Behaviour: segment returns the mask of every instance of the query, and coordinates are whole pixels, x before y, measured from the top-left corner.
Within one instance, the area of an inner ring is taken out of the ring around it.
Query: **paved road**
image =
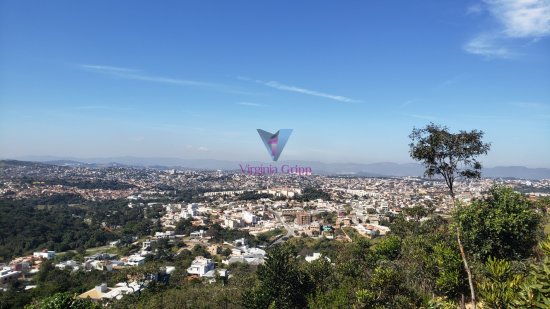
[[[275,245],[285,241],[292,236],[294,236],[294,229],[291,225],[287,224],[286,223],[281,217],[281,214],[272,210],[269,211],[274,215],[277,220],[278,221],[283,224],[284,228],[287,230],[287,234],[284,236],[277,239],[272,245]]]

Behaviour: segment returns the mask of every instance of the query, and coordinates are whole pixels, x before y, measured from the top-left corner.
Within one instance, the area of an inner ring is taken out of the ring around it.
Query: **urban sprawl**
[[[294,237],[327,239],[331,241],[352,241],[349,231],[368,238],[384,237],[390,230],[388,222],[407,208],[419,205],[430,207],[438,214],[447,215],[451,211],[452,200],[443,181],[413,177],[375,178],[344,176],[305,175],[293,173],[273,173],[209,171],[120,167],[92,167],[11,163],[2,165],[0,194],[3,198],[16,200],[67,194],[76,195],[88,201],[124,200],[127,208],[152,209],[159,215],[143,220],[150,220],[160,227],[149,235],[134,235],[131,240],[132,250],[123,255],[109,249],[120,247],[122,243],[119,239],[112,240],[80,261],[69,259],[58,259],[55,268],[85,271],[96,270],[110,272],[143,265],[149,255],[155,254],[155,242],[178,243],[180,248],[203,247],[210,257],[196,256],[190,266],[184,270],[184,275],[210,282],[232,275],[228,268],[232,263],[262,264],[268,247]],[[25,282],[27,290],[35,287],[32,275],[38,273],[41,263],[62,256],[66,252],[56,252],[48,248],[41,248],[32,254],[15,257],[0,264],[0,287],[17,280]],[[466,203],[482,196],[496,183],[522,189],[524,193],[533,196],[546,195],[550,187],[550,180],[482,179],[459,182],[456,187],[457,199]],[[101,300],[117,299],[146,287],[157,277],[119,283],[113,286],[98,281],[96,287],[83,293],[79,297]],[[212,241],[211,229],[214,224],[226,229],[243,231],[255,237],[269,235],[267,244],[253,245],[243,238],[220,243]],[[188,234],[177,233],[177,227],[184,219],[194,227]],[[326,257],[317,251],[303,256],[307,262]],[[167,264],[162,270],[163,275],[171,275],[177,268]],[[192,192],[192,200],[186,201],[180,199],[182,192]],[[115,230],[121,227],[105,224],[104,229]],[[250,172],[252,167],[243,167]]]

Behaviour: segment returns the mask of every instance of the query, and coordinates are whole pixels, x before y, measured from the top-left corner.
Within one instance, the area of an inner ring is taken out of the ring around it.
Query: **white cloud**
[[[515,38],[525,38],[542,37],[550,35],[550,0],[486,0],[489,11],[499,20],[503,27],[504,32],[508,37]]]
[[[275,89],[303,94],[325,98],[342,102],[352,103],[353,102],[360,102],[360,101],[343,96],[335,95],[313,90],[283,84],[276,81],[267,81],[255,80],[244,77],[236,77],[242,80],[255,82]]]
[[[469,6],[467,10],[468,14],[475,13],[478,15],[486,9],[490,14],[494,18],[498,21],[498,27],[477,35],[463,46],[464,50],[469,53],[480,55],[491,58],[512,58],[516,53],[511,50],[510,46],[514,39],[528,39],[535,43],[539,39],[550,35],[550,0],[483,0],[484,8],[479,7],[476,5]]]

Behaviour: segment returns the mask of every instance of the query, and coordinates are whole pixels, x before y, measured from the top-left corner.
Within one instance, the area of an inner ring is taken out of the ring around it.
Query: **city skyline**
[[[257,127],[274,133],[280,128],[293,128],[293,133],[280,159],[287,160],[369,163],[378,162],[410,163],[408,148],[410,131],[431,122],[448,126],[452,131],[478,129],[485,132],[485,140],[492,143],[492,150],[481,160],[485,166],[507,166],[550,167],[550,40],[550,3],[546,1],[470,1],[462,3],[423,2],[414,4],[388,1],[372,3],[351,2],[346,5],[314,2],[243,3],[238,2],[164,3],[107,2],[81,3],[62,1],[55,5],[34,1],[5,1],[1,3],[0,104],[0,158],[16,158],[34,155],[83,158],[120,156],[198,158],[240,161],[267,160],[266,151],[256,132]]]

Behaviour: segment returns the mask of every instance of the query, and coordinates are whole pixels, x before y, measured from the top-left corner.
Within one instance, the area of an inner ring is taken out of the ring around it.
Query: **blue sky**
[[[214,158],[241,161],[269,159],[256,128],[274,132],[282,127],[294,130],[280,159],[365,163],[387,161],[402,163],[411,162],[408,153],[408,136],[414,126],[423,126],[431,121],[449,126],[453,130],[482,129],[493,146],[490,154],[482,160],[487,166],[520,165],[550,168],[550,0],[439,1],[383,1],[0,1],[0,157],[13,158],[30,155],[85,157],[131,156],[148,157]]]

